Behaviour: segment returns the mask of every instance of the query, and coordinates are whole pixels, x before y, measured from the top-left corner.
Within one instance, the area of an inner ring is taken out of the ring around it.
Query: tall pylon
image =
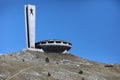
[[[25,21],[26,35],[26,47],[29,48],[35,48],[35,16],[36,18],[35,11],[36,7],[33,5],[27,4],[29,5],[25,5]]]

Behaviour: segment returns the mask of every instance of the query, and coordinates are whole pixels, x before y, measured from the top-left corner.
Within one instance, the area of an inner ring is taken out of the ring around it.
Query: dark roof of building
[[[37,42],[36,43],[36,44],[41,42],[45,42],[54,41],[65,42],[71,44],[69,45],[73,45],[71,43],[63,40],[53,39],[49,39],[51,40],[44,40]]]

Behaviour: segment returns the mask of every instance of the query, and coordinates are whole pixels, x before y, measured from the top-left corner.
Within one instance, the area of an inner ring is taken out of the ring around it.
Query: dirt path
[[[25,71],[34,67],[35,66],[30,66],[30,67],[22,69],[18,72],[13,75],[8,77],[6,80],[9,80],[13,78],[19,74]]]

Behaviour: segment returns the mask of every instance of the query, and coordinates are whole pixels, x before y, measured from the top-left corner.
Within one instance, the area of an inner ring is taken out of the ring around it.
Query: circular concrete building
[[[42,41],[35,43],[35,47],[39,49],[41,49],[45,52],[52,53],[65,53],[69,51],[67,50],[70,50],[72,46],[73,45],[69,42],[68,42],[61,40],[45,40],[43,41]]]

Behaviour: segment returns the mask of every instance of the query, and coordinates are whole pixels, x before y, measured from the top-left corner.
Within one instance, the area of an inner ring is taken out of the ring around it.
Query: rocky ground
[[[0,80],[120,80],[120,65],[115,65],[105,64],[94,62],[80,58],[77,57],[71,54],[50,53],[43,53],[36,51],[24,50],[20,52],[19,52],[2,55],[0,55]]]

